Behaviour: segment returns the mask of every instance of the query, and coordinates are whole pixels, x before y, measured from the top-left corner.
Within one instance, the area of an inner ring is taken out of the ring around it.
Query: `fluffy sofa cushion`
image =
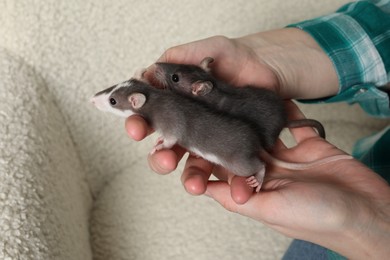
[[[91,257],[91,252],[89,242],[88,221],[91,198],[88,187],[84,179],[85,175],[63,118],[41,78],[34,71],[21,60],[14,58],[4,50],[0,50],[0,229],[0,259],[87,259]]]

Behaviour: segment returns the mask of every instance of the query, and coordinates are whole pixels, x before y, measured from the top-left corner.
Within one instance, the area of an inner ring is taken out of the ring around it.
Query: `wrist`
[[[390,254],[390,249],[389,245],[390,239],[390,206],[388,199],[386,203],[381,202],[379,203],[368,203],[360,214],[356,216],[359,221],[357,221],[351,226],[350,226],[346,232],[348,238],[351,244],[351,246],[344,248],[345,252],[343,252],[345,256],[353,259],[357,258],[362,259],[386,259]],[[340,252],[342,252],[341,248]]]
[[[384,208],[381,206],[375,205],[371,202],[367,201],[354,202],[353,199],[344,205],[345,208],[350,207],[348,214],[340,214],[338,220],[342,220],[339,224],[337,229],[332,229],[322,232],[311,233],[299,238],[313,242],[340,254],[348,259],[387,259],[390,254],[390,249],[389,245],[390,239],[390,212],[389,201],[383,204]],[[352,197],[356,196],[355,193]]]
[[[309,99],[325,97],[334,95],[338,92],[339,86],[338,76],[330,59],[313,38],[308,34],[300,29],[292,28],[282,28],[284,29],[274,30],[250,35],[237,39],[242,43],[252,49],[256,55],[259,61],[263,63],[271,69],[275,74],[278,80],[278,86],[280,94],[286,98]]]
[[[386,259],[390,253],[390,249],[389,245],[390,239],[390,189],[388,183],[366,167],[358,168],[353,166],[351,173],[355,175],[360,174],[362,179],[352,184],[349,191],[344,193],[344,199],[340,200],[343,206],[338,210],[340,218],[338,218],[339,227],[333,229],[334,234],[328,237],[325,247],[341,254],[349,259]]]

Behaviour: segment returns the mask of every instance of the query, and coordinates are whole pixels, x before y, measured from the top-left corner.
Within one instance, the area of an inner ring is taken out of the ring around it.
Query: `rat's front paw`
[[[177,140],[174,138],[165,138],[161,136],[156,140],[156,143],[154,147],[150,153],[152,155],[156,152],[160,150],[166,149],[170,149],[171,148],[175,145]]]
[[[164,147],[164,139],[161,135],[156,141],[156,142],[151,152],[150,151],[150,155],[152,155],[156,152],[163,149]]]

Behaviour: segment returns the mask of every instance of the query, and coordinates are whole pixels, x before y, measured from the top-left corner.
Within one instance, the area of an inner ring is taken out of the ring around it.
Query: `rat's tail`
[[[349,155],[345,154],[341,155],[336,155],[317,160],[309,162],[300,163],[286,162],[276,158],[264,150],[263,152],[262,150],[260,157],[266,162],[273,165],[283,168],[293,170],[304,170],[322,165],[332,162],[338,161],[340,160],[353,159],[353,157]]]
[[[322,137],[324,140],[326,137],[325,130],[323,126],[319,121],[312,119],[300,119],[296,120],[292,120],[287,122],[287,126],[285,127],[291,128],[310,127],[315,128],[321,138]]]

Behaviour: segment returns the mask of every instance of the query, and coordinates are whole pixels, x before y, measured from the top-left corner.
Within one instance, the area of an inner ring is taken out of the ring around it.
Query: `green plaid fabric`
[[[390,86],[390,0],[375,0],[371,1],[357,1],[347,4],[339,9],[336,13],[288,26],[299,28],[310,34],[319,44],[331,59],[338,74],[340,88],[339,93],[335,96],[317,100],[301,101],[314,103],[318,102],[323,103],[339,102],[344,101],[351,104],[357,103],[370,115],[383,118],[390,117],[390,106],[389,102]],[[384,178],[390,183],[390,126],[378,133],[360,140],[354,145],[353,156],[364,163]],[[346,259],[336,253],[328,250],[328,259]]]
[[[336,13],[314,19],[296,24],[289,25],[289,27],[297,27],[309,33],[320,45],[328,55],[332,61],[338,74],[340,88],[338,95],[320,100],[312,100],[307,102],[324,102],[328,103],[333,102],[345,101],[349,103],[359,103],[366,112],[371,115],[381,117],[390,117],[390,112],[389,97],[390,87],[389,83],[390,79],[390,0],[383,0],[379,1],[359,1],[348,4],[339,9]]]
[[[376,0],[372,1],[358,1],[347,4],[339,9],[336,13],[288,26],[299,28],[309,33],[320,45],[332,60],[339,78],[340,88],[338,95],[318,100],[312,100],[304,102],[338,102],[345,101],[351,103],[359,103],[370,115],[382,117],[390,117],[389,95],[390,89],[390,0]],[[362,161],[390,182],[390,127],[377,134],[358,141],[354,148],[353,155]]]

